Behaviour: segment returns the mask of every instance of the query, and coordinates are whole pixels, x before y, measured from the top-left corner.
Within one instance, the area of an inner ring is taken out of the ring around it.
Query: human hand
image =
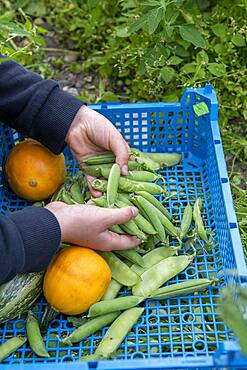
[[[128,171],[128,159],[130,150],[129,146],[122,136],[109,120],[99,113],[91,109],[86,106],[82,106],[76,115],[70,127],[65,140],[69,146],[79,165],[82,165],[83,161],[86,157],[107,151],[112,151],[116,156],[116,163],[120,164],[122,174],[126,175]],[[100,194],[94,191],[92,195],[96,196]],[[89,182],[92,178],[88,177]]]
[[[108,230],[112,226],[116,224],[122,224],[127,222],[132,219],[138,214],[138,210],[134,207],[127,207],[119,209],[102,208],[91,205],[67,205],[62,202],[52,202],[45,207],[54,214],[57,219],[60,226],[62,242],[66,242],[87,247],[94,249],[103,251],[116,250],[120,250],[132,248],[140,244],[140,240],[133,236],[119,235]]]

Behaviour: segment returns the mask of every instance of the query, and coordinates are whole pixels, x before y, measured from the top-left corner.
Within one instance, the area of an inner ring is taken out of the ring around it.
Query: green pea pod
[[[154,239],[154,235],[149,235],[147,239],[142,245],[142,249],[147,253],[152,250],[154,249],[156,244]]]
[[[71,197],[69,193],[64,189],[63,189],[60,195],[61,199],[61,201],[67,204],[68,205],[78,204],[71,198]]]
[[[46,349],[41,335],[39,326],[38,321],[34,314],[30,311],[28,313],[26,324],[27,335],[30,346],[34,352],[36,354],[41,357],[50,357],[49,354]]]
[[[113,232],[116,233],[122,235],[120,234],[125,234],[125,233],[121,228],[119,225],[114,225],[109,229]]]
[[[91,156],[83,160],[83,163],[87,165],[99,165],[103,164],[114,163],[116,159],[115,155],[113,153],[109,152],[104,152],[106,153],[98,154],[100,155]]]
[[[164,188],[158,185],[159,184],[140,182],[134,181],[121,177],[120,176],[119,183],[119,189],[123,192],[130,193],[137,193],[141,191],[145,191],[150,193],[151,194],[163,194],[164,192]],[[102,192],[106,192],[107,188],[107,180],[94,179],[91,184],[94,189]]]
[[[148,201],[161,212],[170,220],[172,219],[172,216],[170,214],[166,209],[161,202],[160,202],[151,194],[147,192],[143,191],[139,192],[136,194],[140,195]]]
[[[106,192],[107,188],[107,182],[106,180],[94,179],[91,184],[94,189],[102,192]]]
[[[197,279],[191,279],[187,281],[179,283],[174,284],[160,288],[156,290],[152,293],[151,298],[162,300],[160,299],[166,299],[174,297],[189,295],[190,294],[201,291],[207,288],[214,283],[215,280],[201,278]]]
[[[154,172],[158,171],[160,169],[160,165],[156,162],[149,158],[141,156],[136,156],[135,159],[136,162],[140,165],[146,170]]]
[[[37,201],[33,203],[32,206],[38,206],[36,207],[40,206],[38,207],[44,207],[45,205],[46,204],[42,201]]]
[[[80,204],[84,204],[85,203],[84,201],[84,197],[83,197],[79,183],[77,181],[73,183],[70,189],[70,194],[73,200],[78,203]]]
[[[149,158],[158,163],[159,163],[160,167],[163,167],[164,165],[169,166],[173,166],[179,163],[181,159],[181,154],[177,153],[148,153],[144,152],[146,153],[142,153],[142,155]]]
[[[125,311],[113,322],[103,338],[96,349],[94,354],[93,359],[106,359],[110,357],[118,348],[132,327],[137,321],[142,314],[145,308],[139,308],[135,307],[129,309]],[[88,356],[78,360],[78,361],[88,360],[88,357],[92,358],[93,357]]]
[[[165,241],[166,236],[164,228],[156,211],[155,207],[144,198],[140,197],[142,196],[138,196],[132,199],[136,202],[136,203],[139,209],[143,209],[142,210],[156,231],[157,235],[160,239],[160,241]]]
[[[119,192],[117,197],[117,201],[118,200],[124,203],[129,206],[133,206],[133,204],[131,200],[131,196],[129,194],[125,193],[121,193]]]
[[[181,226],[180,236],[181,240],[186,236],[190,228],[192,220],[192,208],[189,203],[188,203],[186,207],[185,208],[183,215]]]
[[[129,160],[128,163],[128,169],[129,171],[138,170],[143,170],[143,166],[139,164],[135,161],[133,160]]]
[[[141,275],[150,268],[166,258],[174,256],[177,252],[178,248],[167,246],[165,247],[158,247],[150,251],[150,252],[143,256],[143,259],[145,264],[145,268],[140,267],[135,264],[131,266],[131,269],[139,275]]]
[[[107,207],[111,208],[114,206],[117,195],[119,185],[120,175],[120,167],[116,162],[111,168],[109,175],[109,179],[108,179],[106,196],[107,198]]]
[[[134,249],[131,249],[127,250],[117,250],[113,252],[122,257],[126,259],[135,264],[136,264],[141,267],[145,267],[145,263],[143,257],[140,256],[138,252]]]
[[[97,302],[91,306],[88,313],[88,317],[93,317],[107,314],[108,313],[125,310],[129,308],[133,307],[139,304],[142,300],[142,298],[133,296],[123,296],[125,297],[121,297],[110,300]]]
[[[83,338],[86,338],[99,330],[103,327],[110,324],[111,323],[119,316],[120,312],[112,312],[114,313],[109,313],[102,316],[99,316],[90,320],[88,320],[80,326],[68,336],[67,336],[60,341],[65,344],[71,345],[74,343],[80,342]]]
[[[126,223],[125,224],[121,224],[121,228],[128,234],[134,236],[135,236],[139,239],[144,241],[145,240],[147,239],[145,234],[139,229],[134,219],[130,220]]]
[[[147,210],[149,206],[149,212],[152,210],[152,215],[156,214],[164,228],[165,228],[165,231],[170,235],[176,237],[178,237],[179,233],[179,231],[164,214],[152,204],[144,198],[140,197],[142,196],[137,196],[137,201],[139,198],[139,202],[142,202],[142,204],[146,204]]]
[[[212,240],[208,238],[206,231],[204,227],[202,219],[200,210],[201,206],[201,201],[199,197],[194,204],[193,217],[195,223],[196,229],[196,231],[199,236],[206,244],[206,245],[211,246],[212,244]]]
[[[85,316],[83,317],[79,317],[69,316],[68,318],[67,316],[67,321],[75,327],[80,327],[80,326],[88,321],[86,317]]]
[[[6,358],[12,353],[22,346],[27,340],[27,338],[19,336],[15,336],[17,337],[13,337],[6,341],[1,345],[0,346],[0,362]]]
[[[121,284],[127,286],[132,286],[136,284],[140,281],[140,277],[133,271],[122,261],[116,256],[111,252],[102,252],[98,251],[98,252],[106,261],[111,269],[112,277]]]
[[[139,213],[134,219],[134,221],[139,229],[145,233],[147,234],[154,235],[157,233],[150,222],[144,217]],[[130,202],[127,202],[119,200],[119,195],[118,198],[116,201],[116,206],[119,208],[121,208],[129,206],[133,206],[134,205]]]
[[[99,165],[87,165],[89,166],[84,166],[83,168],[83,172],[88,175],[95,177],[100,177],[101,175],[101,169]],[[110,166],[109,169],[111,168]]]
[[[112,278],[109,286],[107,290],[101,299],[102,301],[114,299],[116,297],[122,286],[122,284],[121,284],[114,279]]]
[[[106,205],[106,197],[105,195],[97,198],[93,198],[92,200],[94,204],[100,207],[105,207]]]
[[[141,191],[145,191],[151,194],[164,194],[164,188],[157,184],[138,181],[134,181],[124,177],[120,177],[119,184],[119,189],[124,192],[131,193],[131,192],[136,193],[140,192]]]
[[[186,268],[191,262],[193,258],[192,256],[182,255],[174,257],[169,257],[156,264],[146,271],[141,275],[141,282],[137,283],[132,289],[132,293],[133,295],[146,298],[151,296],[155,290],[162,286],[166,282],[178,274]]]
[[[134,181],[149,182],[153,182],[158,180],[161,176],[156,174],[152,172],[140,170],[141,171],[135,170],[131,170],[128,175],[127,175],[123,177]],[[110,170],[109,168],[101,168],[101,173],[104,178],[107,179],[109,178]]]

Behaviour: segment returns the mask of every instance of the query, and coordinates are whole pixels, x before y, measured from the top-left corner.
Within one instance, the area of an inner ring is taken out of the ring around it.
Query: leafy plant
[[[12,11],[8,11],[0,16],[0,53],[8,59],[16,60],[25,65],[29,63],[34,61],[35,57],[38,57],[38,52],[45,43],[44,39],[40,35],[40,33],[44,33],[47,31],[39,26],[33,24],[30,18],[20,9],[19,9],[17,14]],[[2,60],[0,58],[0,63]],[[1,4],[0,9],[1,11]]]
[[[240,286],[235,288],[231,285],[223,288],[221,292],[220,303],[220,310],[223,318],[227,326],[232,329],[237,337],[240,346],[243,352],[247,355],[247,324],[246,320],[247,298],[247,289]]]

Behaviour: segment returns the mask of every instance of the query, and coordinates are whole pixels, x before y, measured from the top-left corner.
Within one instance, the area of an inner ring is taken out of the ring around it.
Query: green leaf
[[[161,77],[166,83],[167,84],[174,78],[175,74],[175,70],[171,67],[163,67],[160,72]]]
[[[128,37],[129,35],[129,31],[127,27],[122,27],[124,28],[119,28],[116,32],[116,36],[119,37]]]
[[[222,39],[222,41],[226,40],[227,32],[227,26],[224,24],[223,24],[217,23],[219,24],[212,25],[211,27],[214,34],[218,37]]]
[[[142,2],[141,1],[141,5],[144,6],[151,6],[149,7],[154,6],[160,6],[160,1],[156,0],[150,0]]]
[[[177,45],[175,49],[175,54],[183,58],[186,57],[188,57],[190,55],[188,50],[186,50],[183,46]]]
[[[143,26],[144,30],[148,32],[150,35],[154,33],[159,25],[163,15],[163,9],[161,8],[157,8],[150,10],[146,15],[147,19],[145,24]]]
[[[200,103],[193,105],[193,109],[197,117],[200,117],[201,116],[209,113],[209,110],[207,104],[204,102],[200,102]]]
[[[0,30],[8,32],[9,36],[18,36],[22,37],[31,36],[31,33],[19,26],[12,22],[6,22],[2,21],[1,23],[0,21]]]
[[[158,47],[159,54],[165,57],[166,58],[168,58],[170,55],[171,54],[170,49],[162,45]]]
[[[182,69],[183,72],[187,73],[191,74],[189,73],[194,73],[196,69],[196,65],[193,61],[193,63],[188,63],[183,66]]]
[[[175,102],[179,101],[179,98],[176,92],[172,92],[165,94],[163,97],[163,101],[168,102]]]
[[[247,109],[244,109],[243,112],[243,116],[245,119],[246,121],[247,119]]]
[[[234,34],[231,40],[233,43],[235,45],[239,47],[243,47],[246,46],[246,42],[244,36],[239,34],[236,34],[235,36]]]
[[[108,91],[109,92],[104,92],[101,97],[101,101],[110,102],[115,102],[119,101],[119,99],[117,95],[112,92]]]
[[[237,337],[240,346],[245,354],[247,354],[247,329],[246,320],[244,312],[246,309],[246,304],[243,308],[240,301],[238,295],[236,298],[236,290],[231,287],[225,287],[221,290],[220,305],[220,310],[223,318],[227,326],[232,329]]]
[[[32,29],[32,22],[28,19],[27,21],[26,19],[25,26],[26,29],[29,33]]]
[[[174,23],[179,15],[179,11],[175,9],[173,8],[175,7],[169,6],[168,6],[165,13],[165,22],[170,25]]]
[[[87,4],[90,9],[92,9],[98,6],[100,2],[100,0],[87,0]]]
[[[33,0],[28,2],[28,6],[25,8],[25,12],[30,15],[33,16],[37,16],[41,17],[46,15],[47,11],[46,4],[45,6],[44,0],[35,1],[37,0]]]
[[[135,21],[129,29],[129,33],[132,34],[130,33],[134,33],[136,32],[143,27],[147,20],[147,15],[145,14]]]
[[[224,76],[226,72],[226,68],[225,65],[217,63],[211,63],[208,65],[208,69],[211,74],[215,76],[220,77]]]
[[[197,63],[200,64],[204,64],[208,63],[209,60],[208,55],[206,52],[207,51],[202,50],[197,54],[196,59]]]
[[[179,64],[184,60],[177,56],[173,56],[168,60],[167,64],[172,65],[177,65]]]
[[[179,32],[182,38],[187,41],[198,47],[205,48],[206,44],[204,39],[200,33],[194,25],[190,24],[186,25],[179,26]]]

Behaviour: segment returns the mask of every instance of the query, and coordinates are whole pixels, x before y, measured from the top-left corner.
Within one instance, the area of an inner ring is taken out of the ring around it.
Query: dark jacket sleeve
[[[75,115],[79,109],[84,103],[78,99],[61,90],[56,82],[52,80],[43,80],[38,74],[28,71],[23,67],[12,61],[0,62],[0,120],[20,132],[24,135],[38,140],[56,154],[60,153],[63,149],[66,135]]]
[[[73,97],[59,89],[57,82],[50,80],[44,80],[37,74],[28,71],[13,61],[0,62],[0,120],[20,132],[25,136],[34,138],[58,155],[63,149],[66,135],[72,121],[83,102]],[[45,269],[59,246],[61,235],[60,227],[57,220],[53,214],[45,208],[37,207],[29,207],[10,215],[0,215],[0,283],[10,280],[17,274],[22,272],[41,271]]]
[[[8,215],[0,215],[0,283],[10,280],[17,274],[23,272],[32,272],[45,270],[53,256],[59,247],[61,235],[60,227],[56,218],[50,211],[45,208],[32,206],[12,214]]]

